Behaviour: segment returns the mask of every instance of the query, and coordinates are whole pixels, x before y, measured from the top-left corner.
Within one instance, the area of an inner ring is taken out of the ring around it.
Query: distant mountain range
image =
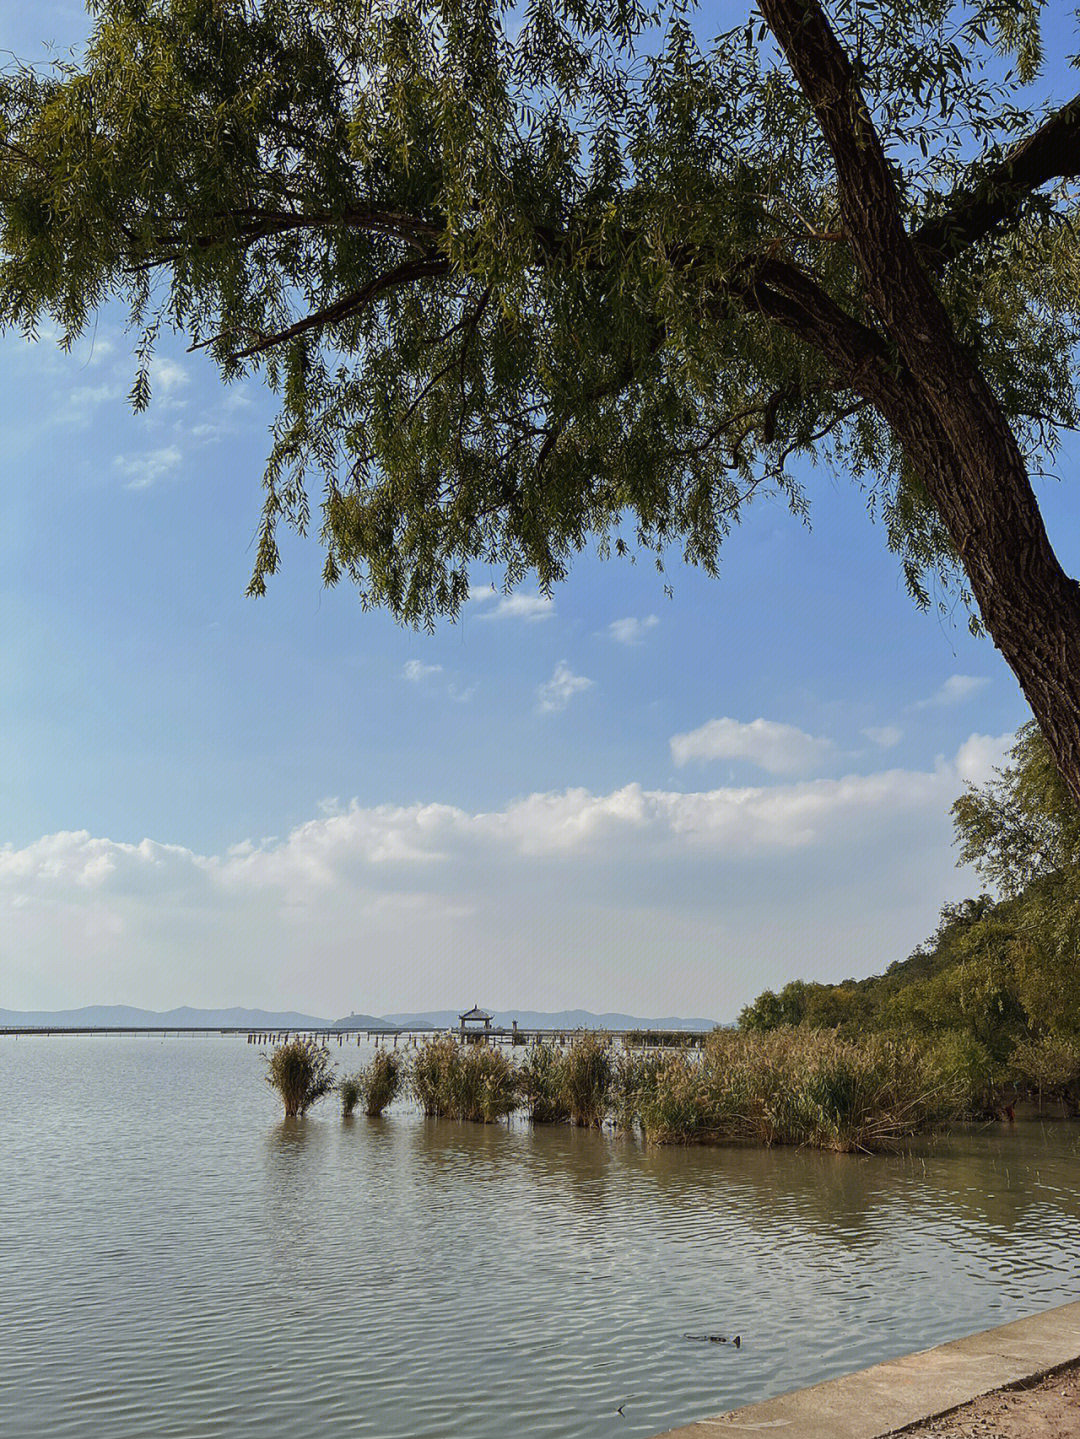
[[[276,1012],[242,1008],[214,1009],[178,1008],[162,1012],[119,1005],[52,1011],[16,1011],[0,1009],[0,1028],[240,1028],[275,1030],[336,1029],[386,1029],[420,1027],[447,1028],[458,1024],[458,1012],[446,1010],[391,1015],[383,1018],[365,1014],[353,1014],[335,1021],[299,1012]],[[497,1027],[510,1028],[515,1018],[521,1028],[567,1030],[584,1029],[679,1029],[705,1031],[715,1028],[715,1021],[698,1018],[689,1019],[668,1017],[646,1019],[619,1013],[596,1014],[583,1010],[545,1012],[519,1010],[493,1012],[492,1023]]]
[[[273,1012],[248,1008],[206,1009],[183,1007],[161,1012],[120,1005],[110,1006],[90,1006],[73,1010],[25,1012],[0,1010],[0,1027],[147,1028],[196,1028],[235,1027],[272,1030],[330,1028],[331,1021],[300,1012]],[[380,1027],[384,1022],[367,1016],[354,1016],[356,1027],[364,1027],[369,1018],[372,1027]]]

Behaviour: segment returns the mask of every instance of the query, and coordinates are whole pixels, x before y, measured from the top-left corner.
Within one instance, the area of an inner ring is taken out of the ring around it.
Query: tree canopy
[[[1068,791],[1038,728],[1031,722],[1020,729],[1010,753],[1010,762],[998,771],[995,778],[981,787],[971,786],[953,803],[952,812],[961,863],[971,863],[1005,898],[1018,895],[1040,880],[1062,887],[1080,882],[1080,809]]]
[[[85,52],[42,69],[12,64],[0,81],[0,323],[31,333],[46,315],[73,338],[107,298],[124,301],[138,335],[133,404],[149,403],[150,354],[163,326],[181,331],[230,377],[261,370],[282,400],[266,474],[265,516],[250,588],[259,593],[278,565],[277,526],[320,527],[328,583],[348,575],[364,600],[416,625],[458,612],[475,561],[501,567],[509,586],[531,573],[549,589],[585,545],[681,552],[712,571],[721,542],[753,495],[771,489],[801,512],[808,500],[789,463],[800,455],[841,468],[863,486],[920,605],[953,583],[1015,670],[1072,792],[1080,797],[1080,588],[1057,565],[1029,482],[1078,420],[1075,367],[1080,269],[1072,222],[1080,157],[1080,97],[1057,109],[1029,101],[1044,72],[1038,0],[833,0],[767,0],[739,26],[714,38],[686,0],[533,0],[522,9],[480,0],[98,0]]]

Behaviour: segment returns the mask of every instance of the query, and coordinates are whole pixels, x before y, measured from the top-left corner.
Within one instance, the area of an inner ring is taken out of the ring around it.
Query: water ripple
[[[17,1101],[5,1120],[0,1198],[0,1430],[6,1438],[213,1439],[300,1439],[314,1428],[375,1439],[593,1439],[646,1434],[1076,1296],[1080,1287],[1080,1216],[1077,1129],[1055,1124],[956,1136],[912,1155],[878,1159],[784,1151],[653,1150],[592,1132],[437,1124],[401,1109],[381,1121],[342,1121],[329,1109],[302,1122],[279,1121],[255,1050],[233,1040],[0,1040],[0,1080]],[[704,1333],[742,1334],[741,1348],[686,1339]]]

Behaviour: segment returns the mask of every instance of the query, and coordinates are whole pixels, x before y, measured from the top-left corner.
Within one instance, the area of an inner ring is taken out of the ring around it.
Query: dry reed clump
[[[617,1067],[607,1043],[595,1034],[585,1033],[575,1037],[565,1049],[537,1040],[531,1045],[517,1073],[519,1094],[530,1119],[535,1123],[570,1123],[587,1127],[601,1127],[609,1116],[615,1096],[614,1083]]]
[[[569,1122],[570,1114],[563,1092],[562,1081],[562,1055],[552,1046],[538,1040],[531,1044],[518,1070],[518,1087],[520,1096],[529,1118],[533,1123],[552,1124]]]
[[[278,1092],[283,1101],[286,1118],[302,1117],[313,1104],[335,1088],[334,1073],[327,1048],[310,1039],[296,1038],[277,1047],[266,1059],[268,1070],[266,1077],[267,1083]]]
[[[447,1037],[428,1039],[417,1047],[411,1066],[409,1077],[411,1092],[427,1117],[446,1117],[454,1114],[455,1100],[456,1074],[460,1059],[460,1047],[455,1040]]]
[[[590,1127],[601,1127],[607,1117],[613,1072],[612,1058],[608,1045],[595,1034],[585,1033],[573,1041],[562,1055],[559,1066],[561,1099],[572,1124]]]
[[[358,1075],[344,1077],[337,1086],[341,1100],[343,1117],[351,1118],[362,1095],[361,1079]]]
[[[517,1071],[503,1051],[484,1044],[470,1045],[462,1055],[458,1072],[457,1115],[460,1119],[486,1123],[493,1123],[506,1117],[519,1107],[518,1080]]]
[[[419,1047],[413,1060],[410,1078],[412,1092],[426,1115],[489,1123],[506,1117],[519,1106],[518,1073],[505,1054],[485,1044],[464,1046],[448,1037],[430,1040]]]
[[[636,1112],[643,1134],[649,1142],[662,1144],[719,1142],[724,1138],[716,1122],[715,1096],[710,1094],[709,1077],[703,1064],[680,1054],[663,1058],[638,1090],[636,1096]]]
[[[363,1101],[365,1114],[369,1117],[378,1117],[400,1092],[404,1075],[404,1066],[401,1056],[395,1051],[378,1049],[369,1064],[359,1071],[356,1077],[359,1088],[359,1098]]]

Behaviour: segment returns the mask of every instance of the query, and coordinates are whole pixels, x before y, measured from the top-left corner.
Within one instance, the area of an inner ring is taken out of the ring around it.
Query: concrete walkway
[[[943,1413],[984,1394],[1037,1377],[1080,1357],[1080,1302],[1076,1302],[782,1396],[669,1431],[658,1439],[731,1439],[738,1435],[776,1435],[780,1439],[879,1439]]]

